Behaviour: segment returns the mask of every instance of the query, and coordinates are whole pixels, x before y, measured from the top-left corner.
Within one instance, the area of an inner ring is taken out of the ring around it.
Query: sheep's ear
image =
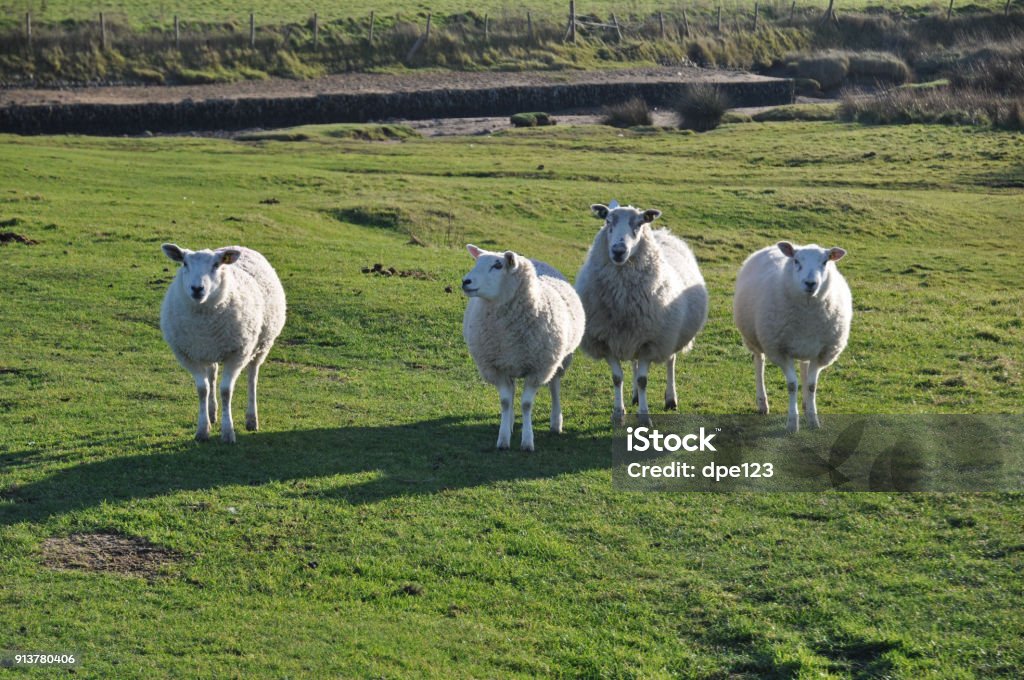
[[[594,217],[601,219],[606,219],[608,215],[609,211],[609,207],[602,204],[592,204],[590,207],[592,211]]]
[[[175,244],[168,243],[164,243],[161,247],[164,254],[170,259],[176,262],[182,263],[184,261],[185,251]]]
[[[832,247],[829,252],[829,261],[837,261],[843,258],[847,253],[845,249],[838,247]]]
[[[643,216],[643,223],[650,223],[657,219],[662,215],[661,211],[654,209],[649,209],[644,211]]]
[[[518,257],[515,252],[509,251],[504,252],[504,259],[506,263],[509,270],[514,270],[518,265]]]
[[[783,241],[777,243],[777,246],[782,253],[788,257],[792,258],[795,254],[795,250],[794,246],[789,242]]]
[[[476,260],[484,251],[472,244],[466,244],[467,250],[471,255]]]
[[[226,249],[218,252],[219,258],[218,263],[222,265],[229,265],[234,263],[241,257],[241,251],[234,249]]]

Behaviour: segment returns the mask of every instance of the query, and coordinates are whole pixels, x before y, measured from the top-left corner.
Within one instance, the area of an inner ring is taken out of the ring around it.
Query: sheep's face
[[[633,254],[644,235],[647,225],[662,215],[660,211],[651,209],[642,211],[631,206],[610,208],[601,204],[595,204],[590,207],[594,216],[605,221],[604,227],[606,238],[609,259],[615,264],[620,266],[626,263]]]
[[[485,251],[471,244],[467,244],[467,249],[475,260],[475,266],[464,278],[462,282],[462,290],[467,297],[478,297],[488,300],[496,300],[501,296],[506,278],[520,266],[519,256],[511,251],[500,253]]]
[[[228,248],[213,251],[209,250],[193,251],[181,248],[173,244],[165,244],[161,247],[168,258],[180,263],[182,267],[175,281],[181,288],[184,295],[198,305],[203,304],[213,296],[223,283],[223,268],[236,262],[241,254],[240,250]]]
[[[790,284],[794,290],[811,297],[817,295],[826,285],[831,271],[835,268],[829,264],[841,259],[847,253],[844,249],[836,247],[829,249],[822,248],[814,244],[801,247],[797,247],[788,242],[781,242],[776,245],[782,253],[789,259],[786,266],[787,271],[790,277]]]

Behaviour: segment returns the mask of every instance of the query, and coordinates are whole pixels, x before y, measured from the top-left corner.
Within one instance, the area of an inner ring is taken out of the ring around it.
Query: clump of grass
[[[653,124],[653,116],[644,98],[636,97],[626,101],[604,107],[601,122],[606,125],[623,128],[642,126],[649,126]]]
[[[758,122],[807,121],[821,121],[836,120],[838,105],[830,103],[828,104],[798,104],[771,108],[753,115],[752,120]]]
[[[979,126],[1007,130],[1024,131],[1024,96],[1009,97],[980,90],[952,88],[913,89],[895,88],[868,97],[851,92],[844,93],[839,109],[839,119],[868,124],[909,124],[914,123]]]
[[[545,112],[525,112],[515,114],[510,117],[510,123],[515,127],[525,127],[548,126],[557,124],[555,118]]]
[[[702,132],[716,128],[721,122],[724,115],[729,107],[728,99],[718,87],[707,84],[698,84],[688,89],[685,95],[677,102],[675,109],[678,119],[678,126],[683,129],[688,129]]]
[[[790,57],[786,66],[789,74],[804,82],[813,81],[824,91],[836,90],[849,80],[867,83],[879,82],[901,84],[912,80],[912,71],[903,59],[892,53],[880,51],[851,52],[843,50],[829,50],[815,53],[794,55]]]

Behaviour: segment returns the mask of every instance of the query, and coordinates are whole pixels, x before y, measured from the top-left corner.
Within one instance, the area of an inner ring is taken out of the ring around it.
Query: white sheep
[[[166,256],[182,265],[170,285],[162,303],[160,324],[163,335],[179,362],[194,377],[199,399],[199,413],[196,440],[209,439],[210,425],[217,418],[217,401],[213,390],[217,380],[217,364],[224,363],[220,389],[223,406],[221,433],[223,441],[233,443],[236,439],[231,414],[231,401],[235,382],[243,368],[248,368],[248,403],[246,413],[246,430],[258,430],[256,392],[259,369],[284,325],[286,313],[285,294],[278,276],[267,260],[259,252],[238,246],[192,252],[172,244],[163,244],[162,249]]]
[[[668,375],[665,399],[665,408],[676,409],[675,362],[677,352],[688,351],[708,318],[708,293],[695,257],[685,242],[664,229],[655,230],[649,225],[662,214],[657,209],[640,210],[631,206],[619,207],[613,202],[612,208],[598,203],[590,207],[594,216],[604,221],[577,276],[576,287],[586,312],[586,329],[581,347],[592,358],[606,360],[611,368],[614,390],[613,424],[622,425],[625,418],[622,390],[623,374],[621,361],[633,361],[635,401],[641,420],[648,421],[647,380],[651,362],[666,362]]]
[[[827,249],[814,245],[799,247],[786,241],[756,252],[746,259],[738,274],[734,304],[734,319],[746,346],[753,354],[758,412],[767,414],[769,409],[764,383],[764,356],[784,370],[789,396],[788,431],[795,432],[800,428],[797,407],[797,377],[794,362],[800,363],[804,413],[811,428],[819,427],[816,403],[817,382],[820,372],[836,360],[847,344],[852,316],[852,297],[846,281],[834,264],[846,255],[846,250],[836,247]]]
[[[569,366],[584,332],[584,312],[578,296],[562,274],[543,262],[532,261],[511,251],[499,253],[485,251],[471,244],[466,247],[475,260],[475,266],[462,281],[462,290],[469,299],[464,315],[463,334],[471,355],[484,379],[498,388],[501,406],[501,421],[496,447],[500,449],[509,449],[514,419],[515,379],[523,378],[524,385],[521,403],[523,425],[521,447],[524,451],[534,451],[532,411],[535,394],[542,385],[549,384],[552,400],[550,426],[552,432],[561,433],[563,423],[560,401],[560,380]]]

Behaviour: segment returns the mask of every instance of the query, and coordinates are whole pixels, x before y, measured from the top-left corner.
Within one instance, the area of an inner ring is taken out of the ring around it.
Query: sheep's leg
[[[515,384],[513,379],[509,378],[505,378],[498,386],[501,408],[501,421],[496,448],[500,450],[506,450],[510,448],[511,437],[514,419],[513,406],[515,394]]]
[[[641,424],[650,425],[648,397],[647,399],[647,387],[650,362],[646,360],[641,360],[636,363],[636,368],[634,373],[634,377],[638,392],[638,419]]]
[[[638,387],[636,378],[638,373],[638,363],[635,359],[632,363],[632,373],[633,377],[631,401],[632,405],[638,405],[639,401]]]
[[[798,377],[794,360],[787,359],[780,364],[787,381],[787,387],[789,398],[789,408],[787,424],[787,431],[794,433],[799,430],[799,417],[797,407],[797,401]]]
[[[222,406],[221,435],[222,442],[235,443],[236,437],[233,425],[231,406],[234,387],[238,377],[245,365],[244,361],[236,357],[224,362],[220,386],[220,390]]]
[[[217,384],[218,364],[212,363],[207,372],[207,377],[209,397],[208,407],[209,421],[211,425],[216,422],[217,418],[218,404],[215,387]]]
[[[557,434],[562,432],[563,426],[563,420],[560,399],[560,382],[563,371],[560,368],[550,382],[549,386],[551,397],[550,431]]]
[[[525,383],[521,401],[522,417],[523,422],[521,448],[524,451],[534,451],[534,434],[532,424],[532,410],[535,397],[540,385],[533,385],[529,383]]]
[[[208,381],[208,371],[206,367],[197,366],[190,370],[195,382],[198,398],[198,424],[195,439],[198,441],[205,441],[209,439],[210,431],[210,409],[208,405],[211,398],[210,391],[214,386]]]
[[[804,414],[807,420],[808,427],[815,429],[820,428],[816,405],[816,400],[817,384],[822,368],[817,362],[812,360],[804,364],[803,380],[804,396]]]
[[[757,409],[760,414],[765,415],[769,414],[769,406],[765,386],[764,372],[765,366],[765,358],[762,353],[756,352],[753,355],[755,378],[755,388]]]
[[[612,426],[624,426],[625,422],[625,414],[623,400],[623,370],[620,362],[615,359],[607,359],[612,372],[614,403],[612,415]]]
[[[666,362],[667,374],[667,383],[665,395],[665,406],[666,410],[676,410],[678,406],[677,401],[675,368],[677,355],[672,354]]]
[[[259,370],[268,353],[264,352],[256,356],[248,365],[248,377],[247,381],[248,393],[248,397],[246,415],[246,429],[249,431],[255,431],[259,430],[258,421],[257,396],[257,389]]]

